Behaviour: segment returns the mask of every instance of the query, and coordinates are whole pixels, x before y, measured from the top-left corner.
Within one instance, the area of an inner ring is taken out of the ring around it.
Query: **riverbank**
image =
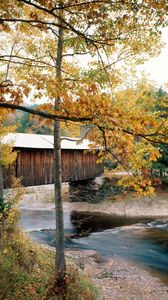
[[[68,202],[64,203],[64,208],[68,210],[71,209],[79,211],[86,211],[103,213],[120,215],[121,216],[147,216],[160,217],[158,216],[164,217],[168,217],[168,193],[161,192],[149,197],[138,197],[134,195],[118,195],[114,198],[110,200],[110,196],[107,200],[97,204],[93,204],[84,202],[78,202],[72,203]]]
[[[67,251],[67,256],[74,260],[77,265],[81,268],[88,274],[93,278],[94,282],[98,287],[101,292],[100,300],[159,300],[168,300],[168,288],[167,284],[160,281],[154,274],[152,275],[147,271],[136,265],[124,260],[120,259],[116,257],[112,258],[107,261],[103,259],[94,251],[90,250],[84,251]]]
[[[63,206],[65,211],[85,211],[101,213],[114,214],[121,216],[134,216],[141,217],[145,216],[156,217],[168,217],[168,192],[160,191],[153,195],[149,197],[139,197],[133,193],[109,196],[101,202],[94,204],[86,202],[69,202],[69,189],[68,184],[63,184],[63,199],[64,201]],[[54,209],[54,200],[53,185],[46,185],[48,186],[31,187],[25,188],[25,193],[20,205],[21,208],[47,209]]]

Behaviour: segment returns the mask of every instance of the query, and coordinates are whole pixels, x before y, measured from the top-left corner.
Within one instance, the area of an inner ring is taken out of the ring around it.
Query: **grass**
[[[5,232],[0,244],[0,300],[17,300],[15,299],[24,300],[58,300],[57,296],[51,293],[54,281],[54,270],[55,260],[53,251],[51,251],[43,247],[38,246],[32,243],[18,228],[9,232]],[[67,289],[66,300],[93,300],[97,299],[98,290],[91,282],[90,278],[80,272],[74,264],[70,263],[68,265],[68,285]],[[51,296],[46,298],[46,294]]]

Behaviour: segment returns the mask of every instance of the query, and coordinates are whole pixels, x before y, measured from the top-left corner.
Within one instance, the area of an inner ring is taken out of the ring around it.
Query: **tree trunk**
[[[55,161],[54,166],[55,188],[55,199],[56,213],[55,211],[56,219],[56,259],[55,264],[56,276],[57,282],[61,284],[64,280],[65,275],[66,271],[65,259],[64,248],[64,231],[63,210],[62,198],[61,183],[61,149],[60,130],[60,126],[59,122],[54,122],[54,149]]]
[[[0,143],[0,213],[2,209],[3,210],[4,199],[3,188],[3,175],[2,160],[1,145],[1,140]],[[2,238],[4,226],[4,220],[2,220],[4,219],[0,220],[0,238]]]
[[[3,192],[3,174],[2,161],[1,146],[1,142],[0,145],[0,198],[2,203],[4,197]]]
[[[55,262],[56,276],[57,285],[59,286],[65,285],[66,265],[65,261],[64,244],[64,232],[63,209],[62,197],[61,184],[61,144],[60,129],[60,125],[59,121],[54,121],[54,171],[55,197],[55,201],[56,213],[55,211],[56,219],[56,258]],[[57,50],[56,63],[56,75],[57,81],[61,83],[61,68],[62,62],[63,40],[63,28],[60,26],[58,34]],[[55,109],[58,109],[59,104],[60,100],[60,96],[58,92],[58,96],[55,102]],[[63,2],[60,2],[60,6],[61,4]]]

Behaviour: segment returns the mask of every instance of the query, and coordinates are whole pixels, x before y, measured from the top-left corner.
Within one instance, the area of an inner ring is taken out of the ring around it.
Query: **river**
[[[114,215],[109,215],[100,213],[80,212],[73,211],[68,213],[67,210],[64,214],[65,224],[65,244],[67,248],[76,249],[89,249],[96,250],[102,257],[106,258],[115,257],[113,256],[121,257],[139,264],[153,272],[159,277],[163,277],[168,283],[168,220],[164,219],[128,217],[122,217]],[[54,247],[55,243],[55,219],[54,210],[50,209],[46,210],[34,209],[21,209],[21,224],[31,237],[33,239],[40,243],[47,244]]]

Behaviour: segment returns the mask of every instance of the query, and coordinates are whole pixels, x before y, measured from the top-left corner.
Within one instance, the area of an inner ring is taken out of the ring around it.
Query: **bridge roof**
[[[28,133],[16,133],[14,134],[9,134],[5,137],[4,142],[12,142],[13,146],[13,147],[22,148],[44,149],[53,149],[53,141],[54,143],[53,135],[30,134]],[[61,138],[61,149],[67,149],[82,150],[86,150],[90,149],[89,144],[90,144],[89,140],[84,139],[81,143],[80,138],[62,137]]]

